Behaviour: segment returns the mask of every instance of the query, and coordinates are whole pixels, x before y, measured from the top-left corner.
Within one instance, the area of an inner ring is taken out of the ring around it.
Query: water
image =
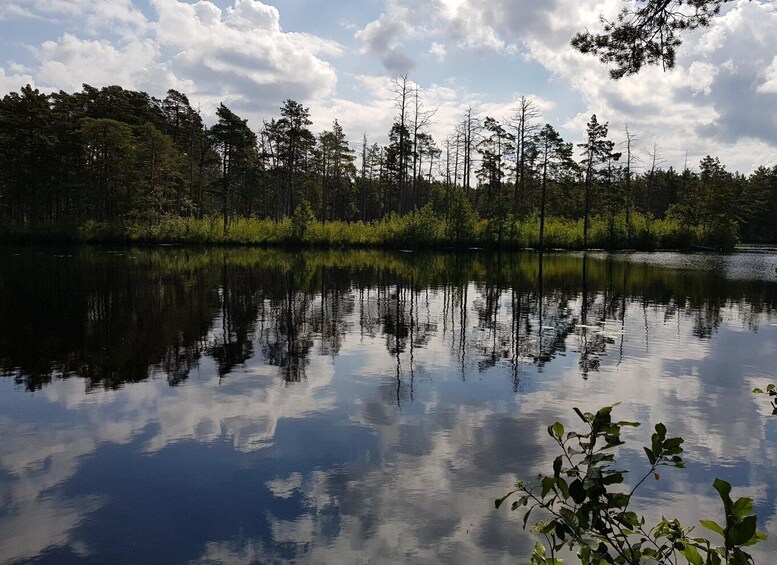
[[[734,495],[754,497],[760,527],[773,536],[755,552],[761,564],[777,549],[777,424],[766,399],[749,391],[777,378],[777,255],[588,254],[512,255],[249,250],[68,248],[57,249],[0,248],[0,546],[0,563],[205,563],[524,562],[536,539],[520,529],[520,515],[492,505],[515,481],[549,469],[555,455],[544,427],[556,420],[575,426],[574,405],[590,411],[618,401],[617,416],[646,424],[628,435],[620,456],[629,468],[645,468],[641,447],[658,421],[686,439],[687,470],[667,470],[644,488],[638,504],[648,516],[673,515],[694,525],[701,518],[721,519],[721,507],[710,484],[718,476],[734,484]]]

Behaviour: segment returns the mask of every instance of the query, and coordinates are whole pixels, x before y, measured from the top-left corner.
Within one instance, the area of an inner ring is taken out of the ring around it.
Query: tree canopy
[[[221,103],[211,126],[205,124],[184,93],[172,90],[162,100],[117,86],[97,88],[85,84],[80,92],[45,93],[27,86],[0,99],[0,226],[82,226],[88,223],[156,225],[167,219],[218,219],[224,234],[240,219],[272,220],[281,223],[294,216],[325,222],[375,222],[413,215],[413,232],[421,241],[431,237],[427,224],[441,220],[450,239],[464,242],[477,231],[501,245],[527,226],[536,226],[536,244],[570,245],[547,225],[546,219],[580,227],[583,246],[652,245],[643,239],[657,221],[672,221],[678,237],[665,245],[687,247],[692,240],[729,248],[738,237],[750,241],[777,241],[777,167],[761,167],[749,176],[730,171],[716,156],[706,156],[695,170],[662,169],[657,140],[652,152],[640,160],[634,132],[613,135],[608,123],[593,114],[575,157],[574,144],[542,120],[531,100],[523,97],[510,119],[479,115],[469,107],[446,139],[434,139],[429,128],[431,113],[423,111],[422,92],[407,85],[404,90],[413,93],[413,104],[400,105],[384,145],[361,136],[358,156],[339,118],[315,134],[308,107],[289,99],[256,131],[234,110]]]

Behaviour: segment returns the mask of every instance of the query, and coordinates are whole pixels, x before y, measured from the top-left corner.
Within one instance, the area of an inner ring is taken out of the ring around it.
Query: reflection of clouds
[[[644,426],[627,434],[637,445],[621,451],[630,463],[643,460],[638,447],[648,439],[653,424],[663,420],[670,433],[685,436],[689,470],[668,470],[638,501],[647,513],[675,514],[689,524],[721,513],[711,482],[716,472],[736,484],[737,496],[752,496],[766,508],[770,497],[754,490],[773,481],[777,460],[774,441],[767,441],[763,414],[749,390],[773,369],[777,329],[761,324],[760,352],[743,346],[741,340],[754,339],[736,303],[728,303],[712,316],[719,325],[702,340],[697,336],[699,310],[672,307],[627,301],[622,335],[601,294],[589,293],[589,325],[607,316],[607,331],[597,370],[582,380],[579,365],[579,333],[548,332],[559,338],[558,353],[539,370],[534,352],[542,344],[530,340],[522,368],[523,389],[514,394],[509,356],[483,368],[478,361],[510,326],[509,295],[498,296],[499,313],[490,319],[480,286],[468,285],[466,329],[462,331],[460,312],[443,311],[443,292],[429,291],[429,308],[422,302],[418,324],[429,319],[439,324],[411,348],[408,336],[401,335],[399,384],[396,379],[395,337],[386,335],[382,317],[392,305],[364,304],[372,313],[373,330],[360,338],[358,300],[339,325],[349,332],[333,347],[311,347],[306,379],[291,385],[278,377],[278,368],[255,356],[220,380],[213,359],[202,359],[199,375],[173,389],[162,379],[132,384],[116,392],[85,394],[81,379],[60,380],[44,388],[39,396],[55,408],[46,429],[6,418],[0,430],[0,467],[10,475],[0,494],[11,510],[0,534],[0,559],[29,557],[52,545],[77,545],[75,529],[89,513],[111,501],[93,498],[59,499],[47,494],[78,474],[80,461],[94,455],[101,445],[144,442],[136,448],[149,458],[179,442],[211,443],[227,437],[237,452],[277,449],[276,431],[281,420],[306,418],[326,412],[336,421],[309,441],[340,433],[338,424],[369,430],[378,441],[376,459],[354,457],[328,467],[284,469],[282,476],[260,477],[277,504],[266,506],[267,538],[251,532],[237,539],[214,539],[203,545],[197,563],[247,563],[279,560],[278,546],[299,562],[411,561],[419,563],[512,562],[525,557],[535,538],[520,529],[521,514],[493,510],[493,499],[505,493],[515,480],[548,471],[555,452],[544,426],[557,419],[574,428],[573,405],[589,410],[618,401],[617,418],[642,421]],[[569,300],[546,291],[543,325],[533,313],[527,320],[536,330],[578,316],[582,303],[578,293]],[[288,444],[283,447],[304,462],[307,454]],[[774,523],[773,510],[760,521]],[[466,360],[458,347],[464,341]]]
[[[1,499],[3,503],[2,527],[0,531],[0,561],[28,558],[36,555],[48,547],[68,544],[71,531],[82,522],[85,516],[100,507],[101,501],[95,497],[80,497],[66,502],[47,493],[77,473],[79,459],[95,450],[97,444],[94,438],[89,436],[84,429],[56,429],[41,435],[39,426],[28,424],[20,424],[9,419],[3,419],[0,429],[0,469],[9,475],[4,481]]]
[[[249,365],[244,372],[221,381],[212,373],[198,384],[170,388],[165,381],[152,381],[134,384],[118,392],[84,394],[83,381],[76,379],[55,382],[45,388],[43,394],[48,402],[59,405],[79,416],[76,421],[70,421],[47,423],[44,434],[41,426],[3,419],[0,429],[0,468],[11,476],[3,482],[2,500],[9,515],[3,516],[0,531],[0,561],[32,557],[49,547],[75,544],[70,533],[105,501],[93,497],[59,498],[47,494],[76,475],[81,460],[94,454],[102,444],[129,444],[144,430],[155,429],[144,449],[147,453],[158,451],[175,442],[190,440],[208,443],[225,436],[231,438],[236,450],[247,451],[264,448],[272,444],[278,422],[285,418],[297,418],[331,409],[334,399],[321,393],[333,378],[330,358],[316,358],[311,361],[311,379],[289,386],[275,376],[275,368]]]
[[[71,540],[71,531],[81,523],[86,516],[100,507],[101,503],[96,497],[82,497],[71,501],[66,506],[59,500],[48,498],[25,499],[4,504],[8,514],[3,516],[2,527],[0,534],[0,562],[9,562],[34,557],[49,547],[68,545],[78,554],[87,555],[89,550],[76,540]]]
[[[648,441],[654,424],[663,420],[672,434],[684,436],[689,470],[664,469],[660,483],[646,485],[636,505],[654,523],[663,515],[676,517],[703,535],[698,519],[721,519],[722,506],[711,485],[716,474],[735,484],[734,496],[752,496],[762,507],[768,502],[758,490],[777,461],[774,444],[765,440],[765,422],[749,392],[752,382],[721,381],[709,366],[732,346],[726,344],[741,331],[727,331],[736,321],[735,313],[724,308],[722,315],[727,325],[705,341],[694,337],[694,312],[665,322],[663,308],[652,306],[648,309],[628,308],[625,321],[623,359],[613,351],[603,356],[599,373],[584,381],[573,355],[559,360],[546,373],[538,389],[516,396],[490,397],[489,383],[459,383],[456,353],[435,342],[417,352],[416,364],[440,369],[435,382],[416,383],[426,393],[416,396],[417,411],[407,402],[402,409],[392,405],[394,357],[378,352],[370,341],[361,345],[369,353],[369,367],[357,366],[352,373],[369,392],[353,401],[349,421],[376,430],[380,438],[381,466],[368,469],[339,469],[329,473],[326,496],[320,496],[321,479],[304,479],[294,474],[272,486],[283,497],[295,489],[305,494],[306,510],[296,521],[273,521],[274,542],[295,544],[297,561],[359,563],[369,560],[460,563],[513,561],[525,556],[535,538],[519,529],[520,513],[494,512],[490,501],[505,492],[518,476],[529,477],[540,471],[548,472],[555,451],[545,431],[545,424],[557,419],[574,428],[573,404],[589,410],[623,400],[616,413],[618,419],[643,421],[641,429],[625,431],[630,445],[620,451],[633,468],[636,480],[644,458],[638,447]],[[209,544],[202,561],[234,562],[264,546],[256,539],[242,544]],[[322,535],[326,512],[335,503],[341,516],[338,533],[332,540]],[[751,362],[743,373],[763,374],[771,352]],[[752,549],[755,556],[765,556],[776,547],[774,541]],[[774,514],[760,515],[761,528],[773,528]],[[644,347],[645,323],[649,334],[649,348]],[[528,377],[536,382],[542,377],[535,372]],[[475,377],[474,369],[467,368],[467,376]],[[403,370],[408,356],[402,353]],[[748,461],[757,452],[759,461]],[[347,341],[342,353],[350,353]]]
[[[157,451],[172,443],[188,439],[203,442],[212,442],[223,436],[231,438],[235,448],[240,451],[250,451],[263,448],[272,444],[279,419],[298,418],[329,410],[334,406],[334,397],[322,394],[333,377],[331,360],[320,357],[312,358],[309,370],[310,378],[291,386],[277,378],[277,368],[250,362],[245,372],[234,374],[220,383],[215,376],[204,386],[186,386],[175,389],[175,400],[165,400],[158,406],[149,407],[149,419],[156,419],[160,427],[159,432],[148,442],[147,451]]]
[[[301,489],[303,478],[301,474],[294,472],[286,479],[275,479],[267,482],[266,485],[268,489],[276,498],[287,499],[291,497],[295,491]]]

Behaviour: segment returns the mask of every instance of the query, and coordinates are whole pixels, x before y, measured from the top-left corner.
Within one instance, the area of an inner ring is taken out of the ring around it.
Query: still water
[[[733,483],[735,495],[753,497],[760,525],[772,538],[755,552],[758,563],[769,563],[777,549],[777,418],[751,389],[777,379],[777,255],[583,254],[450,254],[222,249],[0,248],[0,563],[435,563],[524,563],[535,539],[520,528],[520,516],[492,505],[515,481],[549,469],[555,455],[544,427],[556,420],[574,427],[573,405],[589,411],[618,401],[617,417],[646,424],[628,434],[621,455],[626,467],[644,469],[641,447],[658,421],[686,439],[687,470],[667,470],[643,489],[639,505],[649,516],[677,517],[691,524],[722,515],[711,484],[716,476]]]

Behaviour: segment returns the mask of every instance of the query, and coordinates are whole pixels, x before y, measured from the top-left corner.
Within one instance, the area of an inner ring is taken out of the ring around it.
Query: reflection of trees
[[[509,369],[517,391],[523,366],[543,368],[571,347],[576,350],[582,375],[596,371],[610,348],[622,358],[626,311],[634,303],[633,315],[644,317],[646,345],[650,341],[649,309],[659,310],[665,320],[691,319],[695,337],[708,339],[721,327],[724,309],[733,309],[744,326],[753,329],[777,307],[774,282],[730,281],[718,272],[670,270],[594,254],[444,255],[323,252],[284,253],[276,250],[135,251],[112,253],[84,247],[65,254],[2,251],[0,279],[0,372],[13,375],[25,386],[34,390],[54,378],[83,377],[87,387],[116,387],[163,374],[172,386],[185,380],[204,355],[213,359],[222,377],[257,358],[278,369],[288,383],[304,379],[311,355],[338,356],[347,340],[384,339],[386,352],[393,361],[394,395],[397,402],[414,398],[417,375],[423,372],[421,351],[434,344],[436,350],[447,350],[464,377],[470,363],[480,371]]]
[[[217,323],[220,328],[215,331],[207,353],[216,361],[219,376],[226,376],[237,366],[243,364],[253,356],[252,337],[261,299],[249,278],[242,272],[224,264],[221,270],[221,284],[218,290],[221,312]]]
[[[212,272],[184,270],[171,277],[156,265],[146,265],[141,269],[133,268],[134,263],[125,255],[108,254],[84,250],[74,255],[53,256],[48,253],[36,254],[24,249],[19,255],[3,254],[0,275],[0,309],[3,313],[3,321],[0,325],[0,370],[17,375],[18,380],[30,389],[38,389],[53,378],[75,375],[84,378],[88,389],[96,387],[115,388],[124,383],[144,380],[154,371],[162,371],[170,376],[171,385],[179,382],[198,361],[202,343],[218,307],[216,296],[209,290],[212,286]]]
[[[287,271],[275,281],[277,293],[270,297],[269,320],[265,320],[260,339],[265,358],[270,365],[277,366],[285,382],[298,382],[305,377],[309,354],[313,344],[311,318],[312,320],[312,302],[309,295],[298,290],[294,271]]]

